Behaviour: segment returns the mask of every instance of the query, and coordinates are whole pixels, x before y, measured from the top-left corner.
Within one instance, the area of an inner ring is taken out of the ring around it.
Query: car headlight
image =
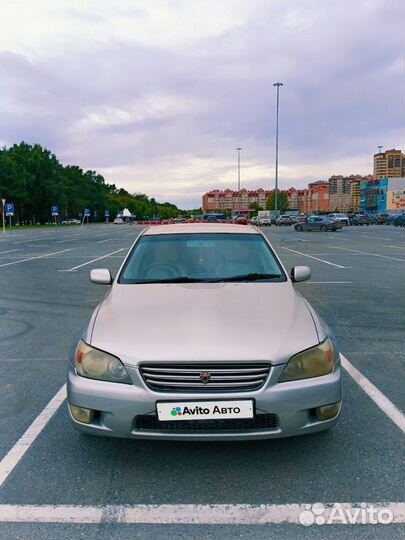
[[[129,384],[133,384],[125,368],[119,359],[107,353],[87,345],[84,341],[80,340],[76,349],[75,356],[75,366],[78,374],[84,377],[99,380],[122,383]]]
[[[334,351],[333,346],[329,338],[326,338],[322,343],[317,346],[297,354],[290,359],[280,377],[279,382],[284,382],[321,376],[332,372],[334,365]]]

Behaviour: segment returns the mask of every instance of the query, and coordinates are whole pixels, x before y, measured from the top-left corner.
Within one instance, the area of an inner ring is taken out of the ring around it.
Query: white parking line
[[[383,237],[378,237],[378,236],[362,234],[361,236],[360,234],[360,236],[368,238],[378,239],[385,240],[391,240],[391,238]]]
[[[317,526],[313,512],[308,512],[312,504],[264,504],[260,505],[238,504],[197,504],[123,505],[87,506],[77,505],[12,505],[2,504],[0,508],[0,522],[31,523],[98,524],[104,523],[115,524],[183,524],[206,525],[257,525],[286,523]],[[363,514],[367,515],[365,508],[373,507],[374,516],[381,516],[387,523],[405,524],[405,502],[393,503],[362,503],[327,503],[323,505],[322,520],[322,527],[329,525],[345,525],[352,524],[365,525],[378,522],[369,519],[364,522]],[[336,504],[341,512],[337,517]],[[347,515],[352,518],[349,523]],[[309,523],[304,520],[309,517]]]
[[[336,246],[336,249],[339,249],[356,253],[373,256],[381,258],[383,258],[391,260],[401,261],[405,262],[405,259],[403,259],[382,255],[353,249]]]
[[[113,240],[111,237],[110,239],[100,240],[101,241],[96,241],[96,243],[105,243]]]
[[[21,250],[18,248],[14,249],[13,249],[5,251],[0,252],[0,254],[5,254]]]
[[[344,368],[364,391],[376,404],[399,428],[405,434],[405,416],[385,395],[364,376],[341,354],[341,363]]]
[[[22,436],[0,462],[0,488],[13,470],[33,443],[62,404],[66,397],[66,385],[64,385],[51,400]]]
[[[305,282],[305,284],[351,284],[354,282],[350,281],[310,281],[312,280]]]
[[[405,246],[399,246],[391,245],[386,246],[388,247],[398,249],[405,249]]]
[[[54,243],[56,243],[56,244],[68,242],[76,241],[79,239],[77,238],[72,238],[64,240],[60,240]]]
[[[71,248],[72,249],[67,249],[60,251],[47,254],[44,255],[36,256],[12,262],[1,264],[0,267],[4,267],[29,261],[48,257],[66,252],[70,251],[73,249]]]
[[[91,260],[85,263],[76,266],[66,270],[60,270],[58,271],[67,272],[72,272],[80,268],[90,264],[97,261],[111,256],[124,250],[126,248],[122,248],[110,253],[109,253],[105,255]]]
[[[298,251],[290,249],[291,248],[282,247],[282,249],[310,258],[338,268],[344,269],[347,267],[333,263],[330,262],[310,255],[308,255]],[[345,248],[340,248],[343,249]]]

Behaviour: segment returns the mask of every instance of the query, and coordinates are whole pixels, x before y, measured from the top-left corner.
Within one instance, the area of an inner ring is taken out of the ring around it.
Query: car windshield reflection
[[[255,234],[204,233],[200,234],[176,234],[146,235],[140,238],[131,252],[117,282],[124,284],[171,283],[221,282],[286,281],[286,276],[274,255],[270,247],[261,235]]]

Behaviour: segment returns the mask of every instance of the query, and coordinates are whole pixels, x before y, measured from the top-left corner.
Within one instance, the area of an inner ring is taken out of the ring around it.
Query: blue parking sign
[[[59,211],[58,206],[51,206],[51,210],[52,216],[57,216],[59,215]]]
[[[91,214],[90,209],[85,209],[84,212],[84,216],[86,217],[90,217]]]
[[[14,216],[14,203],[6,203],[5,206],[5,210],[6,216]]]
[[[110,213],[109,215],[109,210],[105,210],[104,215],[105,217],[109,217]]]

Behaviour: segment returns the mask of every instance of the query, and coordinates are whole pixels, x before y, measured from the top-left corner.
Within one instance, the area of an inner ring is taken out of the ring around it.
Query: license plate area
[[[185,401],[169,401],[171,402],[160,401],[156,402],[156,412],[159,421],[175,421],[198,420],[202,420],[245,419],[253,419],[255,414],[255,407],[254,400],[219,400]]]

